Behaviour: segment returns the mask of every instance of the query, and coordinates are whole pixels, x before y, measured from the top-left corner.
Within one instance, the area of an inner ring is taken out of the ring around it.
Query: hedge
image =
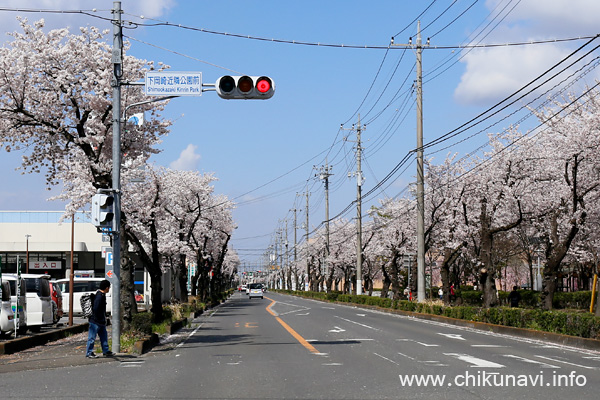
[[[351,295],[338,293],[310,292],[283,290],[275,290],[279,292],[328,301],[335,301],[353,304],[362,304],[384,308],[428,314],[441,315],[452,318],[537,330],[587,338],[600,339],[600,318],[593,315],[588,312],[566,311],[544,311],[540,309],[500,307],[486,308],[468,305],[450,306],[444,306],[440,304],[411,302],[406,300],[395,300],[364,295]],[[586,300],[585,292],[564,293],[560,292],[559,300],[571,304],[574,300],[584,304]],[[467,291],[472,294],[478,291]]]

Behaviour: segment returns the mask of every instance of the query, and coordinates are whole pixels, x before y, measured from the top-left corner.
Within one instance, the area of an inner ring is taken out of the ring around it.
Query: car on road
[[[260,283],[252,283],[248,285],[249,291],[248,296],[249,294],[249,299],[256,297],[263,299],[263,293],[262,284]]]

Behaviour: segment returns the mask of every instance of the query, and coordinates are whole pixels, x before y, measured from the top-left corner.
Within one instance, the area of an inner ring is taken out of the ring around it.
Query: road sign
[[[186,72],[164,71],[148,71],[145,75],[145,94],[151,96],[201,96],[202,92],[202,72]]]
[[[105,274],[108,279],[112,281],[112,280],[117,278],[117,275],[114,270],[114,264],[113,249],[109,247],[105,248],[103,248],[103,252],[105,256]]]

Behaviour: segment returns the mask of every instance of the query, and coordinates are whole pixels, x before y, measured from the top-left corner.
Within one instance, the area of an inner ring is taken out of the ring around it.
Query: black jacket
[[[92,315],[89,319],[89,321],[94,323],[98,325],[106,326],[106,295],[102,292],[99,289],[93,297],[92,310]]]

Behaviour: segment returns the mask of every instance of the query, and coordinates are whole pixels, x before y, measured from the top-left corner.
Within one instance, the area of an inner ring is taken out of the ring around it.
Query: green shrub
[[[140,333],[148,335],[152,334],[152,321],[153,315],[149,312],[144,312],[140,313],[133,314],[131,324],[131,329]]]
[[[457,290],[457,297],[463,298],[463,304],[469,305],[480,306],[482,303],[483,296],[481,291],[469,290],[462,290]]]

